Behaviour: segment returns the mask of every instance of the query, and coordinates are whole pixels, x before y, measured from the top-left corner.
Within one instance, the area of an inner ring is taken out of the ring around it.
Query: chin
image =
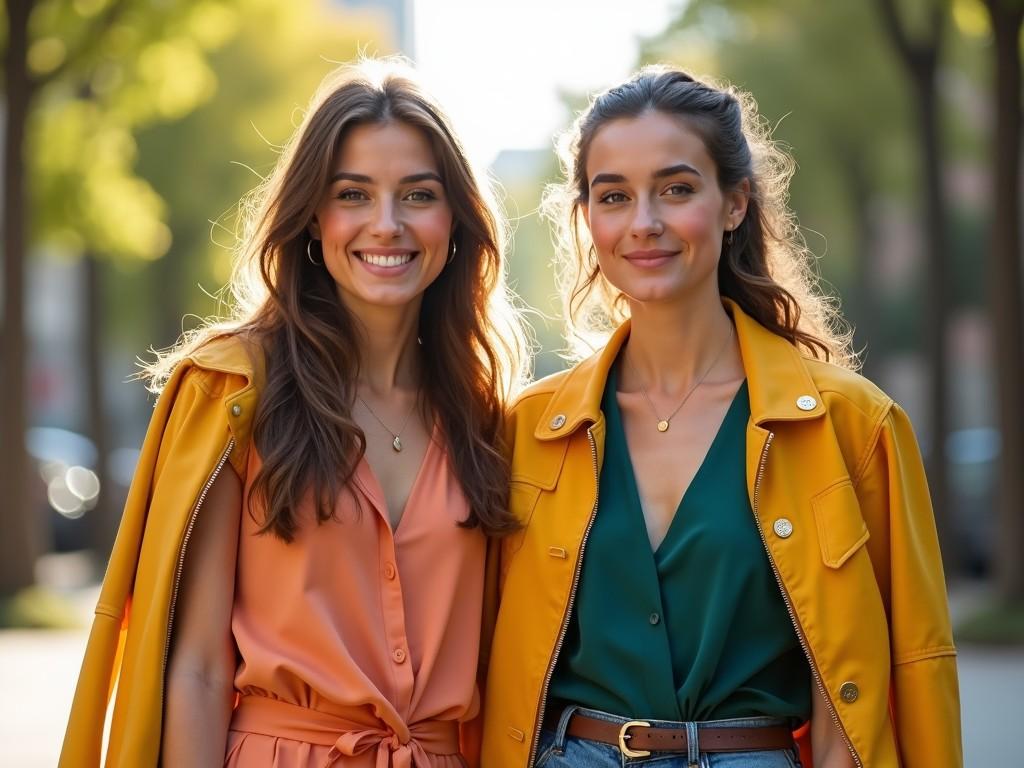
[[[648,286],[625,287],[620,289],[629,300],[641,304],[670,303],[685,300],[686,290],[678,286]]]

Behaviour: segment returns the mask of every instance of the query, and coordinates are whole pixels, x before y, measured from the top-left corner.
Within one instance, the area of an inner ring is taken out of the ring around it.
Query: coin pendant
[[[664,433],[669,429],[670,424],[668,420],[662,420],[658,422],[657,427],[658,431]]]

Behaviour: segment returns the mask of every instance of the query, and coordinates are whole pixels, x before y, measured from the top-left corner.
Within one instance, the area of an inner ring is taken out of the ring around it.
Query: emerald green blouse
[[[750,413],[746,381],[741,385],[700,468],[682,498],[662,544],[652,553],[616,396],[617,369],[611,369],[601,404],[607,423],[605,456],[600,478],[598,507],[586,548],[574,609],[548,696],[627,717],[681,721],[718,719],[760,715],[806,719],[810,716],[810,673],[755,525],[745,481],[745,432]]]

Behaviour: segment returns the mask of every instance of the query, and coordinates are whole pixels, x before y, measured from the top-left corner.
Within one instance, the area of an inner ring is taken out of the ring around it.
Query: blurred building
[[[385,21],[384,26],[393,30],[394,39],[399,51],[409,58],[414,58],[415,53],[414,38],[414,25],[413,0],[330,0],[331,5],[356,11],[367,11],[384,17]]]

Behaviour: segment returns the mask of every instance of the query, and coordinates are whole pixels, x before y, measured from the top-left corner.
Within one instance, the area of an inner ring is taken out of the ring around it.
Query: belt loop
[[[560,753],[564,753],[567,728],[572,717],[579,708],[579,706],[574,704],[566,706],[560,715],[558,725],[555,732],[555,737],[553,747]]]
[[[687,746],[688,768],[700,768],[700,753],[697,723],[692,721],[684,722],[686,728],[687,736]]]

